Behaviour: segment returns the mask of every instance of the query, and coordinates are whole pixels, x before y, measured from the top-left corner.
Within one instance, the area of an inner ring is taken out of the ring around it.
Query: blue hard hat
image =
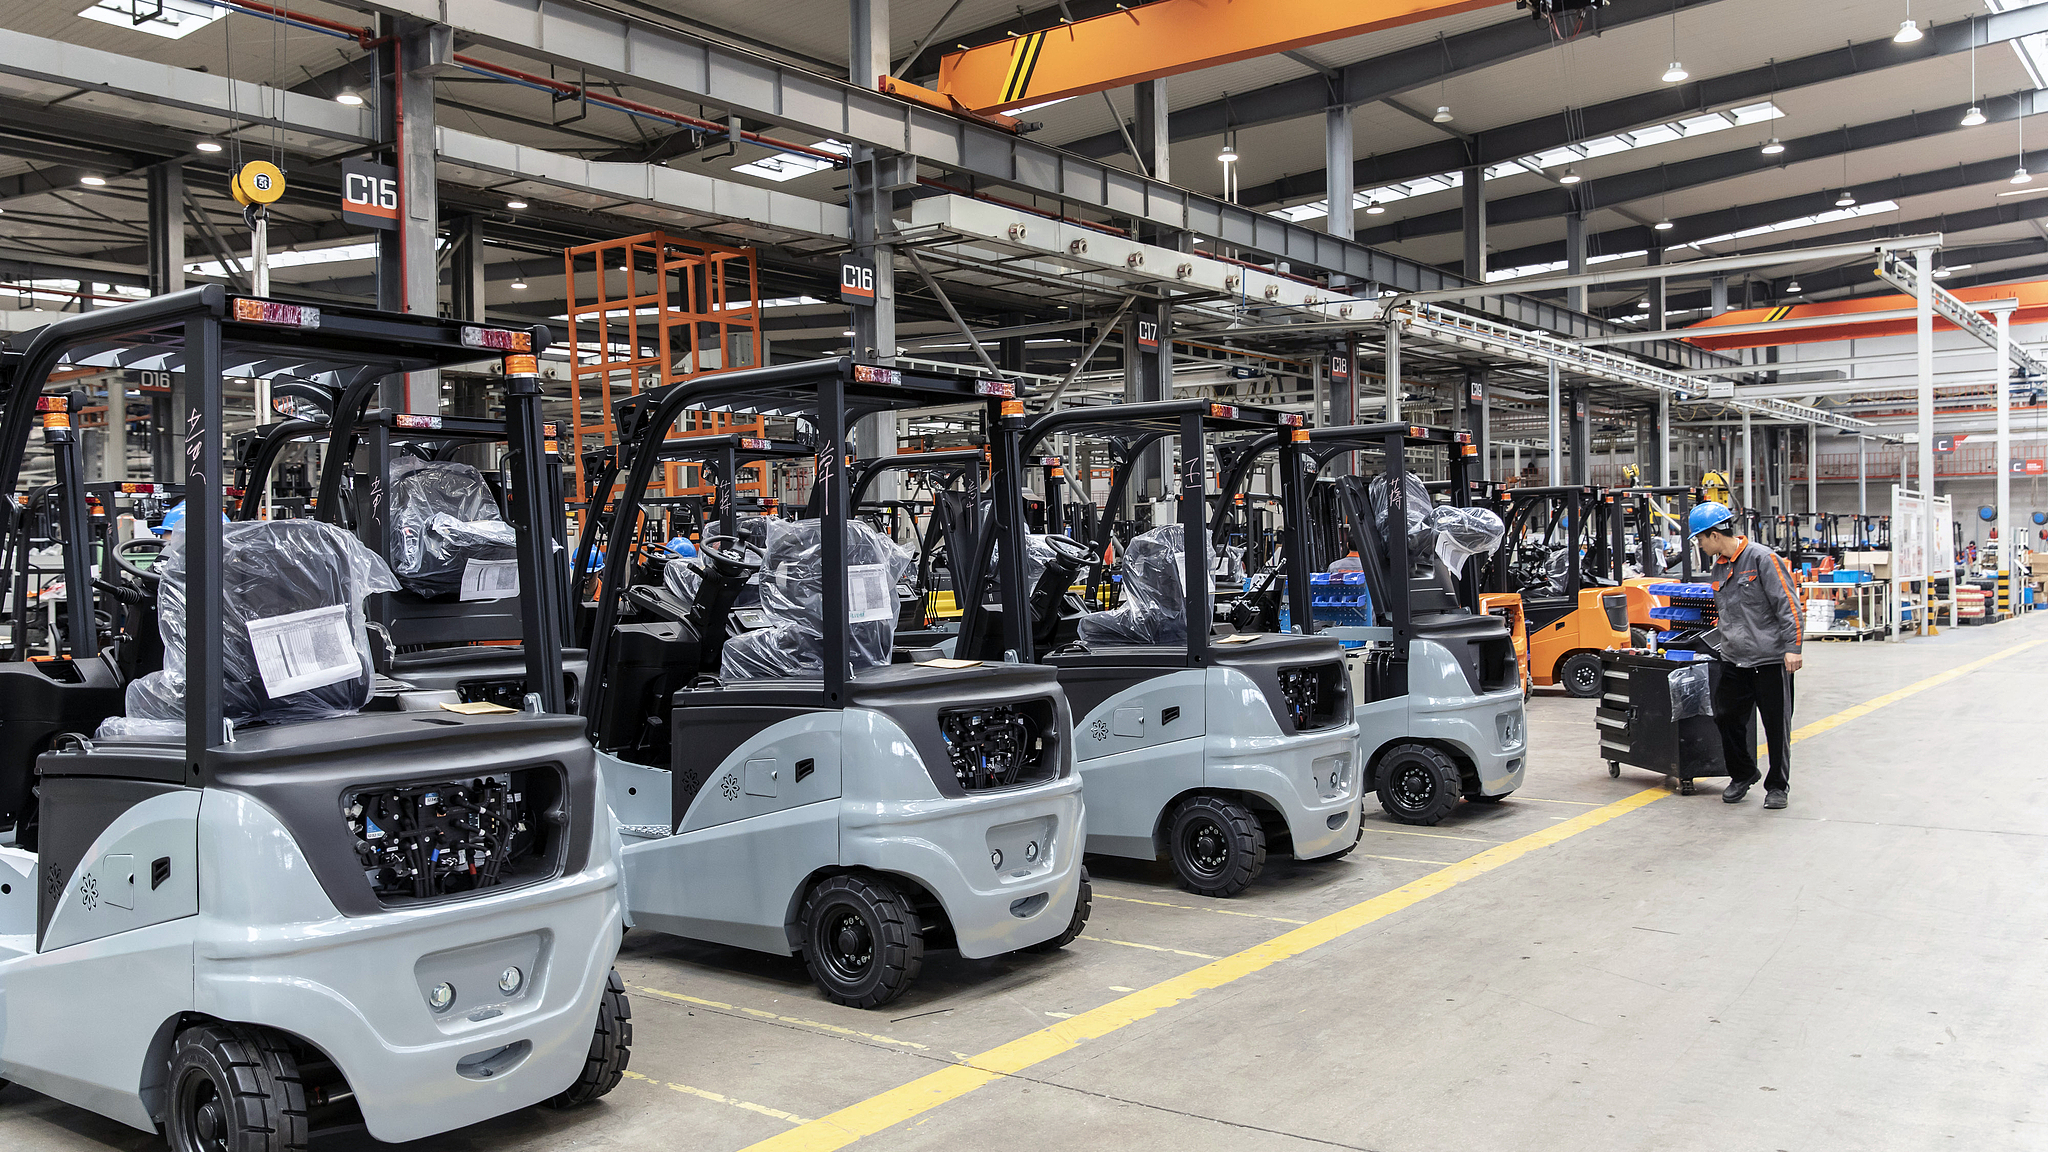
[[[672,553],[683,558],[694,558],[697,554],[697,549],[693,542],[686,537],[679,536],[667,541],[666,548]]]
[[[1734,517],[1729,507],[1717,502],[1708,501],[1695,506],[1690,512],[1688,518],[1688,537],[1696,537],[1707,530],[1729,523]]]

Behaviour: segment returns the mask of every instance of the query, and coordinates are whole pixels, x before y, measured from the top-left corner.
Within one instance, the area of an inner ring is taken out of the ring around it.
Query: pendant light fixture
[[[1782,142],[1777,137],[1773,136],[1761,147],[1761,153],[1765,155],[1778,155],[1784,153],[1786,149]]]
[[[2025,164],[2024,131],[2024,119],[2026,108],[2022,102],[2017,105],[2015,118],[2019,142],[2019,166],[2008,182],[2014,185],[2022,185],[2031,183],[2033,179]]]
[[[1577,174],[1574,168],[1567,168],[1566,172],[1559,177],[1559,183],[1565,185],[1574,185],[1581,182],[1583,177]]]
[[[1682,82],[1689,78],[1689,73],[1679,61],[1677,19],[1677,4],[1674,0],[1671,15],[1670,31],[1671,37],[1671,62],[1661,78],[1663,82],[1669,84]]]
[[[1915,21],[1911,18],[1911,0],[1907,0],[1907,17],[1893,37],[1893,42],[1899,44],[1909,44],[1917,42],[1923,39],[1924,34]]]
[[[1971,72],[1971,89],[1972,105],[1960,122],[1963,127],[1973,127],[1980,126],[1987,122],[1987,118],[1978,103],[1979,93],[1977,88],[1975,18],[1971,19],[1971,41],[1972,45],[1970,54]]]
[[[1793,279],[1787,284],[1786,291],[1787,294],[1799,294],[1803,291],[1798,279]]]
[[[1857,200],[1849,187],[1849,161],[1848,150],[1851,143],[1849,136],[1848,127],[1844,124],[1843,129],[1844,139],[1843,143],[1842,164],[1843,182],[1840,194],[1835,202],[1837,208],[1849,208],[1855,206]]]

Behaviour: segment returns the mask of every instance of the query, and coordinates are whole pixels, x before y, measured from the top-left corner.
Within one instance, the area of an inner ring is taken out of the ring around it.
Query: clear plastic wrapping
[[[392,461],[389,489],[393,571],[405,590],[427,597],[461,594],[473,563],[503,565],[515,559],[516,532],[504,520],[479,470],[467,464],[402,456]]]
[[[693,559],[671,558],[663,568],[662,576],[663,584],[668,592],[686,604],[693,604],[703,576],[697,567],[698,561]]]
[[[399,585],[385,562],[343,529],[310,519],[233,523],[223,527],[224,621],[224,713],[235,724],[295,722],[356,712],[369,701],[375,680],[362,603],[369,593],[395,591]],[[184,731],[187,631],[185,533],[170,536],[156,569],[162,574],[159,596],[160,630],[165,652],[165,667],[133,681],[126,690],[125,714],[102,723],[98,737],[175,737]]]
[[[722,653],[721,678],[729,680],[821,677],[823,673],[824,575],[821,520],[767,521],[764,564],[759,586],[760,607],[769,625],[727,640]],[[865,523],[850,519],[845,525],[845,575],[848,591],[848,656],[852,672],[891,663],[899,606],[897,584],[914,566],[911,554]]]
[[[1667,677],[1672,721],[1713,714],[1709,664],[1702,662],[1671,671]]]
[[[1177,523],[1149,530],[1131,539],[1122,552],[1122,601],[1115,609],[1086,615],[1078,621],[1078,639],[1087,644],[1173,645],[1187,642],[1184,527]],[[1204,533],[1205,562],[1201,570],[1208,573],[1207,539]]]
[[[1432,515],[1434,502],[1424,482],[1413,473],[1403,473],[1405,497],[1402,501],[1406,532],[1407,552],[1412,567],[1426,571],[1430,557],[1434,555],[1436,540],[1436,523]],[[1368,502],[1375,525],[1379,527],[1384,542],[1390,543],[1391,518],[1388,507],[1388,479],[1384,473],[1371,480]]]
[[[1466,561],[1472,556],[1489,553],[1497,548],[1505,534],[1505,525],[1499,516],[1491,510],[1473,507],[1437,506],[1431,512],[1436,537],[1435,554],[1444,571],[1454,576],[1461,571]]]

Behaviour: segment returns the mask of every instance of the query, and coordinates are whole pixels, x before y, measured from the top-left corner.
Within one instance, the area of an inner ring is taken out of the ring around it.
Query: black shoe
[[[1752,782],[1735,782],[1728,785],[1723,789],[1723,802],[1732,804],[1741,802],[1752,785]]]
[[[1787,807],[1788,801],[1788,794],[1786,789],[1769,789],[1763,807],[1767,809],[1783,809]]]

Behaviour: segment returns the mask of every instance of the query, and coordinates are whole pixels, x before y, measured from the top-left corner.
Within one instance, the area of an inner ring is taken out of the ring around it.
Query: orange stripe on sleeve
[[[1786,571],[1789,566],[1787,560],[1772,554],[1773,567],[1786,598],[1788,611],[1794,630],[1793,634],[1795,642],[1803,639],[1803,625],[1800,614],[1799,600],[1792,590],[1786,576]]]

